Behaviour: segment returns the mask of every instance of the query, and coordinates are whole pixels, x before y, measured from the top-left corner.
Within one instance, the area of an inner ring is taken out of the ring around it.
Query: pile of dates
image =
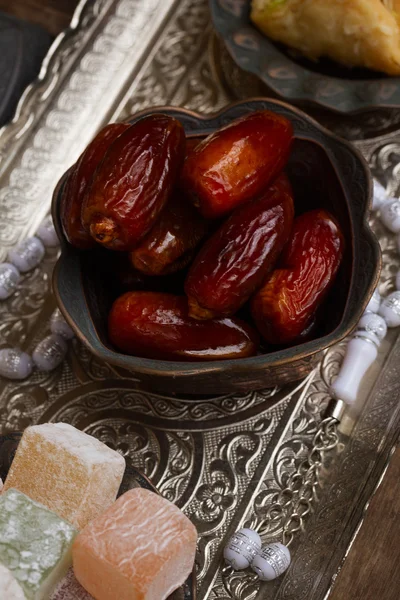
[[[150,115],[133,124],[111,124],[104,128],[89,145],[69,172],[62,192],[61,217],[65,236],[73,246],[87,251],[99,245],[113,252],[128,268],[132,283],[130,289],[115,299],[108,316],[108,335],[113,345],[123,353],[158,359],[196,361],[240,358],[255,355],[263,343],[263,349],[293,345],[312,336],[316,326],[318,311],[334,280],[343,256],[344,240],[338,224],[332,215],[321,209],[295,214],[292,188],[284,169],[290,154],[293,137],[292,124],[285,118],[269,111],[259,111],[234,121],[203,139],[186,139],[184,129],[178,120],[163,114]],[[180,293],[172,294],[153,282],[173,282],[178,273],[182,282]]]

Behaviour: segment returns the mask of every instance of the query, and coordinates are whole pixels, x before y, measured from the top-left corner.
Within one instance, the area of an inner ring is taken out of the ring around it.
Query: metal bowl
[[[104,265],[111,253],[101,249],[94,251],[79,251],[68,244],[63,234],[59,218],[59,206],[64,177],[59,183],[53,195],[53,217],[62,245],[62,253],[54,271],[53,286],[60,309],[76,334],[95,355],[107,362],[131,372],[150,388],[167,392],[198,394],[213,394],[264,388],[297,380],[308,374],[320,359],[322,351],[346,337],[356,325],[378,281],[381,260],[378,242],[369,227],[367,219],[372,186],[369,170],[362,156],[353,146],[330,133],[301,111],[283,103],[266,99],[255,99],[231,105],[212,116],[202,116],[188,110],[170,107],[153,108],[135,115],[131,123],[147,114],[157,112],[173,115],[182,122],[189,137],[204,136],[237,118],[256,110],[269,109],[290,118],[294,128],[295,142],[287,171],[294,187],[297,212],[322,207],[332,212],[341,224],[347,243],[343,264],[325,305],[323,322],[314,339],[295,346],[244,359],[192,363],[146,359],[119,353],[107,339],[107,313],[113,298],[111,286],[104,283]]]
[[[350,69],[323,58],[316,63],[290,52],[282,45],[276,44],[258,30],[250,19],[250,0],[210,0],[210,5],[213,23],[218,34],[224,42],[231,56],[240,68],[259,77],[273,95],[297,104],[312,104],[341,113],[348,113],[375,110],[379,108],[400,108],[400,78],[387,76],[381,73],[359,68]]]

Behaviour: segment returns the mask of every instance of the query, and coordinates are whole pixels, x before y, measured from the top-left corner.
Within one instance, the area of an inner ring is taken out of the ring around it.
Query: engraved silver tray
[[[327,597],[369,501],[382,476],[399,432],[399,378],[400,344],[395,330],[387,337],[363,387],[358,407],[341,422],[342,442],[324,466],[318,501],[303,530],[291,547],[293,559],[289,572],[273,583],[260,584],[243,572],[234,577],[223,577],[221,556],[225,540],[253,515],[262,520],[263,507],[274,492],[285,485],[286,477],[306,454],[329,398],[327,388],[339,365],[345,344],[330,349],[319,366],[305,381],[279,389],[210,398],[168,397],[145,392],[138,382],[100,362],[75,340],[63,366],[49,374],[37,374],[21,384],[0,381],[0,431],[20,430],[32,423],[60,420],[69,422],[115,447],[150,478],[165,496],[180,505],[196,525],[200,536],[198,562],[198,600],[279,600],[321,600]],[[255,83],[230,63],[213,33],[206,0],[81,0],[69,29],[54,42],[37,81],[23,96],[14,121],[0,132],[0,259],[20,239],[33,232],[49,209],[53,186],[101,125],[154,105],[177,105],[204,112],[214,112],[236,97],[254,96]],[[48,252],[42,266],[25,277],[19,291],[8,301],[0,304],[0,346],[21,346],[29,351],[45,335],[54,305],[50,283],[57,252]],[[346,121],[315,115],[341,134],[355,140],[376,174],[394,194],[398,191],[400,149],[398,116],[389,112],[358,116]],[[392,290],[399,263],[394,239],[373,216],[372,223],[382,245],[384,263],[380,291],[384,294]],[[279,537],[279,528],[267,524],[266,539]]]

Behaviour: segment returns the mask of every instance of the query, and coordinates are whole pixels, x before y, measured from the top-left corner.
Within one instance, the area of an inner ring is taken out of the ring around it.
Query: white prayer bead
[[[39,370],[48,372],[53,370],[61,364],[67,352],[68,347],[66,342],[60,335],[52,334],[42,340],[36,347],[32,355],[32,359]]]
[[[50,320],[50,329],[52,333],[59,335],[68,341],[74,337],[74,332],[68,324],[62,315],[59,309],[56,309],[53,314]]]
[[[340,369],[339,375],[333,383],[330,390],[331,394],[334,398],[340,399],[349,404],[355,403],[361,382],[365,374],[377,357],[379,345],[385,336],[387,331],[387,327],[384,319],[379,315],[372,313],[366,313],[360,320],[356,331],[352,339],[349,341],[344,359]]]
[[[37,237],[32,237],[25,240],[8,252],[8,260],[19,269],[20,272],[24,273],[29,271],[36,267],[40,263],[43,258],[45,253],[45,249],[41,241]]]
[[[385,298],[381,304],[380,308],[379,313],[385,320],[388,327],[396,327],[400,325],[400,291],[395,291]]]
[[[380,212],[380,216],[381,220],[388,229],[394,233],[400,233],[400,200],[396,198],[391,198],[391,200],[381,206]]]
[[[43,242],[44,246],[49,247],[54,247],[59,245],[59,240],[55,229],[53,223],[52,217],[49,214],[42,222],[37,230],[36,234],[39,239]]]
[[[270,581],[275,579],[285,572],[289,566],[291,561],[290,550],[279,542],[269,544],[258,553],[254,559],[251,566],[254,571],[262,581]]]
[[[373,182],[373,191],[372,210],[378,210],[387,199],[388,197],[386,190],[378,181],[374,179]]]
[[[15,266],[10,263],[2,263],[0,266],[0,300],[4,300],[11,296],[16,289],[18,284],[20,280],[20,274],[18,270]]]
[[[256,554],[261,550],[261,539],[257,532],[247,528],[243,528],[236,532],[230,539],[224,550],[224,560],[235,570],[241,570],[249,567]]]
[[[0,350],[0,376],[14,380],[20,380],[24,379],[30,375],[33,367],[31,357],[26,353],[18,349],[8,348]]]
[[[377,313],[379,309],[382,298],[378,290],[376,289],[373,294],[364,312],[364,314],[369,313]]]
[[[387,326],[385,321],[382,317],[377,314],[373,313],[368,313],[363,315],[358,324],[355,336],[360,336],[369,339],[374,342],[379,346],[381,341],[383,340],[386,335],[387,331]]]

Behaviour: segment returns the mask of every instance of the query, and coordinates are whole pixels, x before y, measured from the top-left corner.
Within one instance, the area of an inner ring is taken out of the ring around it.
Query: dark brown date
[[[180,170],[185,154],[185,135],[182,125],[174,118],[161,114],[155,114],[142,119],[131,126],[111,144],[96,171],[84,201],[82,215],[83,224],[97,242],[112,250],[131,251],[153,226],[169,197]]]
[[[270,344],[286,345],[301,340],[312,324],[316,311],[323,301],[331,287],[341,262],[344,250],[344,238],[336,221],[326,210],[313,210],[296,218],[291,238],[280,259],[279,268],[274,271],[252,300],[251,307],[253,317],[258,329],[266,341]]]
[[[81,249],[85,249],[93,247],[95,243],[87,230],[83,227],[81,217],[83,199],[97,167],[111,143],[131,125],[125,123],[109,124],[101,130],[83,152],[75,165],[71,168],[64,185],[61,202],[61,219],[65,236],[70,243],[74,246]]]
[[[284,117],[266,110],[252,113],[235,121],[207,137],[190,152],[185,162],[181,180],[183,187],[205,218],[216,218],[228,213],[238,206],[260,195],[283,169],[288,159],[293,137],[292,124]]]
[[[155,359],[186,361],[207,361],[248,357],[256,354],[258,343],[257,333],[248,325],[237,319],[225,319],[203,322],[194,321],[188,317],[187,302],[185,296],[176,296],[169,294],[149,292],[129,292],[117,299],[111,309],[108,324],[109,338],[118,349],[128,354]]]
[[[196,210],[182,193],[176,192],[168,202],[155,225],[130,255],[132,264],[138,270],[148,275],[161,275],[174,272],[183,268],[189,263],[192,257],[193,251],[206,234],[209,227],[208,223]]]
[[[118,252],[108,253],[107,265],[104,271],[104,278],[113,291],[114,298],[119,296],[128,291],[147,291],[171,293],[177,295],[184,294],[184,288],[185,272],[181,270],[173,273],[160,276],[152,276],[146,275],[133,267],[128,253]]]
[[[293,223],[294,211],[291,186],[286,176],[282,173],[261,197],[237,208],[227,220],[203,246],[190,269],[185,286],[185,291],[188,297],[190,316],[197,319],[206,319],[233,315],[263,283],[268,273],[274,266],[289,237]]]
[[[148,282],[149,278],[142,273],[133,268],[127,253],[120,253],[113,253],[114,260],[111,261],[110,268],[110,274],[109,278],[112,279],[114,285],[113,287],[117,289],[119,295],[128,291],[148,290]]]

